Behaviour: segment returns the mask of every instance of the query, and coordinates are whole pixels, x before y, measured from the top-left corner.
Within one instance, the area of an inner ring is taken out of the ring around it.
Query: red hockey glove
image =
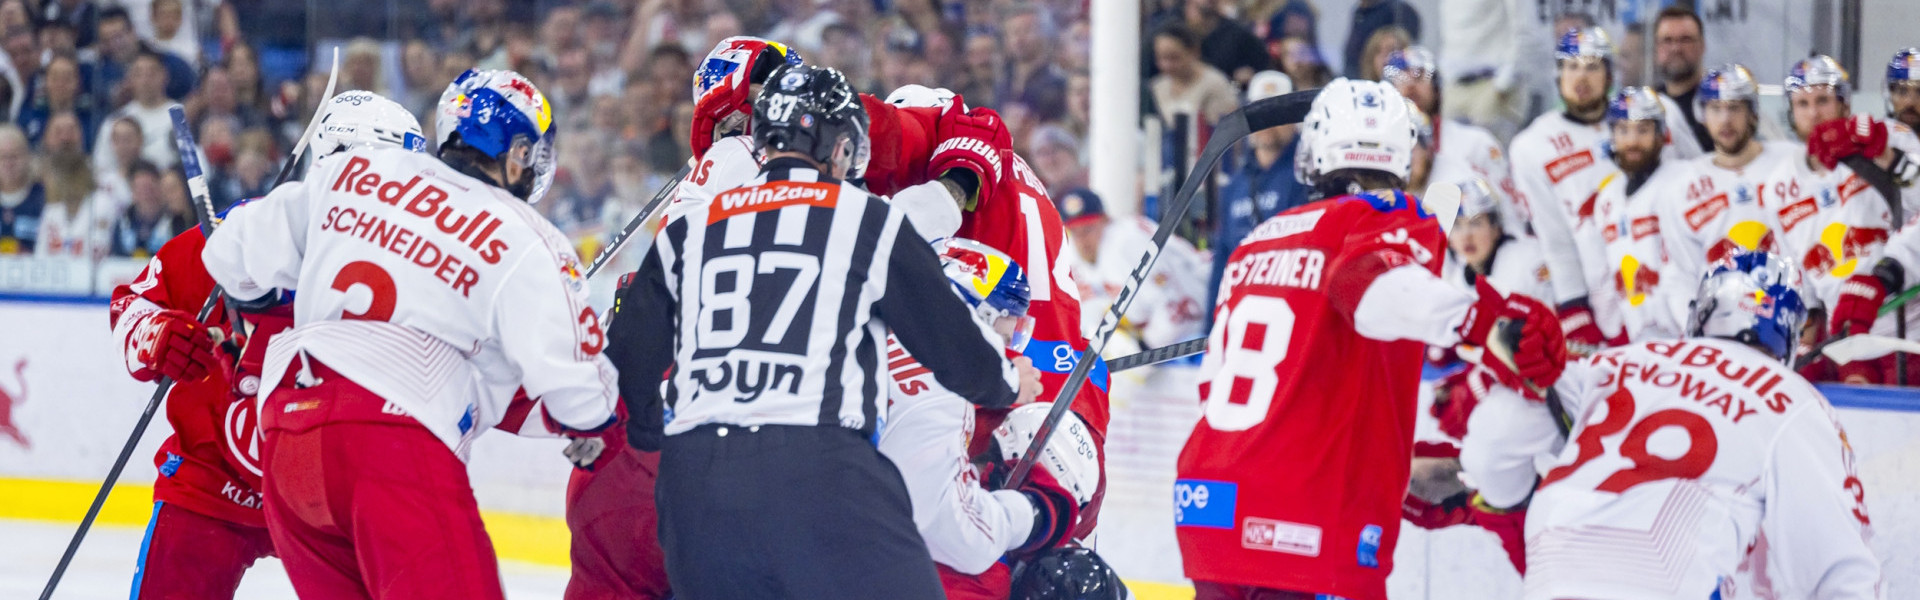
[[[165,310],[141,316],[141,321],[133,328],[130,341],[132,356],[142,367],[131,374],[140,381],[151,381],[162,375],[178,381],[201,381],[221,365],[214,353],[215,342],[207,326],[197,321],[191,314],[178,310]]]
[[[694,160],[700,159],[716,140],[716,135],[732,132],[747,132],[752,114],[752,101],[751,86],[747,76],[748,69],[743,67],[735,70],[696,101],[690,136],[690,146]]]
[[[1869,332],[1887,295],[1887,287],[1884,281],[1872,274],[1856,274],[1842,283],[1829,322],[1830,335],[1855,335]]]
[[[1484,397],[1491,386],[1498,383],[1497,377],[1489,370],[1483,367],[1473,367],[1442,381],[1444,399],[1437,397],[1430,410],[1432,416],[1437,418],[1440,431],[1455,439],[1463,439],[1467,433],[1467,422],[1478,402]]]
[[[979,205],[992,203],[996,189],[1007,172],[1004,158],[1012,149],[1011,135],[1003,119],[992,109],[980,108],[968,110],[961,97],[957,97],[941,114],[935,124],[935,139],[939,140],[933,151],[927,172],[937,179],[956,168],[973,174],[975,179],[974,194],[967,206],[970,210]]]
[[[1589,354],[1608,346],[1609,342],[1599,329],[1585,298],[1580,298],[1561,305],[1557,312],[1561,331],[1566,340],[1572,354],[1579,355]]]
[[[1403,519],[1417,527],[1432,530],[1470,523],[1473,516],[1467,505],[1468,494],[1464,492],[1456,496],[1438,503],[1431,503],[1412,494],[1408,494],[1403,498],[1402,513]]]
[[[1842,159],[1853,156],[1864,156],[1870,159],[1876,158],[1886,151],[1889,133],[1886,123],[1863,113],[1846,119],[1837,119],[1816,125],[1807,145],[1808,155],[1817,160],[1829,170],[1834,169]]]
[[[1026,481],[1018,490],[1032,502],[1036,510],[1036,516],[1032,531],[1025,542],[1010,553],[1025,554],[1059,546],[1069,541],[1071,532],[1077,528],[1081,507],[1072,496],[1046,469],[1037,467],[1030,470]],[[1004,468],[1009,472],[1013,467],[1013,461],[1004,462]]]
[[[1538,301],[1520,294],[1504,296],[1482,278],[1475,284],[1479,297],[1458,330],[1462,343],[1486,348],[1481,362],[1501,383],[1533,399],[1542,399],[1546,389],[1556,381],[1563,370],[1567,359],[1566,341],[1552,310]],[[1519,339],[1507,339],[1501,334],[1512,323],[1519,323]]]

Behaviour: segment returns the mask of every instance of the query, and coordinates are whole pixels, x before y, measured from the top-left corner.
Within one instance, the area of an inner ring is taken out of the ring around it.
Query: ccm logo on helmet
[[[980,140],[972,138],[954,138],[945,141],[935,148],[933,155],[937,156],[948,151],[960,151],[973,153],[982,156],[996,173],[1001,172],[1002,167],[999,152],[990,145]]]

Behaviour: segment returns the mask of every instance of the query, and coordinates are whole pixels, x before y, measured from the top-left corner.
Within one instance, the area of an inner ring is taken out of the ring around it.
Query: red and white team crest
[[[229,462],[246,470],[256,476],[263,474],[260,464],[260,432],[258,426],[257,402],[251,397],[234,399],[227,407],[223,420],[223,428],[226,443],[222,446],[226,451]]]

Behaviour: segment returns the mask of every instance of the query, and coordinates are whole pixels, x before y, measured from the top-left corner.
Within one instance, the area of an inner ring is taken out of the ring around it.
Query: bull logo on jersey
[[[1777,252],[1778,246],[1773,233],[1767,226],[1755,221],[1741,221],[1731,226],[1726,236],[1709,248],[1706,254],[1707,264],[1714,264],[1737,252],[1750,251]]]
[[[1873,228],[1851,228],[1844,224],[1835,222],[1828,225],[1821,231],[1820,244],[1810,249],[1803,259],[1802,268],[1810,275],[1828,275],[1838,278],[1848,277],[1858,270],[1860,257],[1875,255],[1888,239],[1888,233],[1885,229]]]
[[[0,436],[5,436],[23,449],[31,449],[31,442],[18,427],[13,418],[13,409],[17,405],[25,402],[27,395],[27,385],[25,379],[25,372],[28,362],[24,356],[16,360],[14,368],[15,378],[18,387],[13,393],[0,386]]]
[[[1631,306],[1640,307],[1659,284],[1660,278],[1658,273],[1632,255],[1626,255],[1622,259],[1615,281],[1616,288]]]

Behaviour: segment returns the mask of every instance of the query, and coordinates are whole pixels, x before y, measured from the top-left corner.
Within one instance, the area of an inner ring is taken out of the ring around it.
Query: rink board
[[[77,523],[154,388],[128,376],[111,339],[104,301],[0,298],[0,451],[0,518]],[[1097,547],[1131,583],[1140,598],[1188,598],[1171,524],[1173,463],[1198,412],[1189,369],[1137,370],[1114,379],[1113,418],[1108,443],[1110,481]],[[1886,564],[1891,597],[1920,597],[1920,411],[1920,400],[1905,392],[1877,395],[1831,392],[1856,451],[1875,527],[1874,546]],[[499,554],[506,559],[542,565],[566,565],[567,534],[561,517],[568,466],[557,440],[526,439],[496,432],[484,436],[474,445],[470,474]],[[1390,587],[1394,598],[1516,598],[1520,583],[1492,535],[1467,526],[1435,532],[1404,528]],[[106,527],[143,528],[150,514],[155,450],[170,431],[162,418],[149,430],[99,521]],[[5,432],[9,423],[25,438],[25,446]]]

